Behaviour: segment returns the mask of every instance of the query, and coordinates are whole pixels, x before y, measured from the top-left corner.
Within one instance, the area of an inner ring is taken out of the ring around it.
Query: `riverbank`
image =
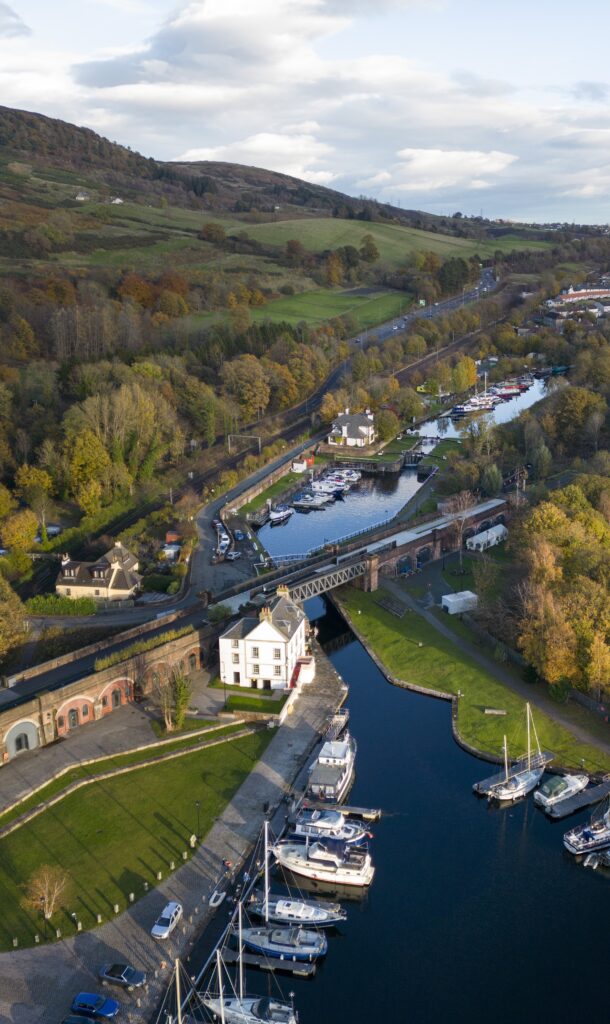
[[[344,684],[321,651],[317,649],[317,679],[304,690],[284,724],[274,733],[270,743],[217,819],[190,861],[166,878],[123,913],[115,915],[109,900],[104,923],[91,932],[76,933],[73,937],[47,945],[0,954],[0,1019],[17,1023],[25,1009],[31,1024],[53,1024],[68,1012],[70,995],[79,990],[96,990],[98,965],[113,960],[135,961],[149,974],[149,991],[140,995],[142,1006],[138,1009],[135,995],[120,995],[126,1018],[140,1021],[149,1017],[169,979],[171,962],[176,955],[186,958],[211,915],[207,900],[223,873],[223,862],[226,858],[239,865],[259,835],[266,807],[276,807],[308,760],[330,716],[346,697]],[[177,899],[184,907],[184,919],[169,941],[161,945],[150,938],[150,928],[167,899]],[[187,831],[194,830],[196,819],[195,801],[206,781],[203,761],[198,779],[189,790],[193,820]],[[161,792],[151,814],[171,815],[171,811],[163,806]],[[156,840],[153,823],[148,826],[149,839]],[[129,835],[129,828],[121,832],[121,842]],[[90,844],[95,849],[95,829]],[[130,827],[137,827],[138,814]]]
[[[351,588],[342,588],[333,594],[333,600],[360,641],[388,680],[393,684],[454,702],[453,726],[455,738],[465,749],[487,760],[500,761],[502,753],[503,736],[507,734],[510,756],[518,756],[525,751],[525,696],[500,683],[482,667],[481,661],[463,650],[417,612],[405,607],[401,618],[379,605],[381,593],[370,594]],[[535,708],[536,726],[542,747],[554,752],[557,766],[569,768],[585,768],[590,772],[610,772],[610,743],[602,744],[593,734],[584,739],[585,731],[580,723],[572,733],[559,719],[565,716],[565,708],[542,707],[536,687],[532,685],[527,697]],[[500,714],[486,714],[486,710],[506,712]],[[583,722],[579,709],[576,716]]]

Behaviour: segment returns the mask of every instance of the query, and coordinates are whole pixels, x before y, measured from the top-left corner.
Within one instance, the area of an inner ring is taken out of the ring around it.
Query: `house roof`
[[[251,617],[246,617],[235,623],[222,634],[221,639],[243,639],[248,636],[251,631],[259,624],[259,619]]]
[[[249,636],[257,627],[266,622],[270,623],[281,635],[286,640],[290,640],[306,617],[304,611],[288,597],[282,596],[276,596],[268,605],[261,610],[260,618],[246,617],[240,620],[231,626],[222,634],[221,639],[240,640]]]
[[[340,415],[333,421],[331,433],[333,434],[342,435],[345,429],[347,437],[360,438],[371,430],[374,430],[374,423],[372,418],[365,414],[349,414],[345,413]]]
[[[138,564],[137,560],[122,544],[118,543],[96,562],[82,562],[71,560],[63,562],[57,582],[72,587],[93,587],[97,585],[119,591],[130,591],[136,589],[141,580],[141,576],[135,571]]]

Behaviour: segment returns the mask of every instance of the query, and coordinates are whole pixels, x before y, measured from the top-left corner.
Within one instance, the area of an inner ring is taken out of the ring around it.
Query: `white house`
[[[504,541],[508,535],[508,530],[503,524],[499,524],[493,527],[467,539],[466,544],[467,549],[473,551],[482,551],[494,546]]]
[[[307,620],[304,611],[291,600],[285,588],[278,588],[278,595],[262,608],[257,619],[253,616],[244,618],[226,630],[219,640],[220,678],[225,684],[264,689],[284,689],[296,686],[302,669],[304,677],[309,675],[311,659],[306,657]],[[300,681],[309,681],[308,677]]]
[[[328,445],[355,447],[364,447],[374,443],[376,436],[374,421],[374,415],[370,412],[355,414],[351,414],[347,407],[345,413],[341,414],[334,420],[328,439]]]
[[[89,597],[98,601],[116,601],[132,598],[139,588],[141,579],[137,572],[139,561],[118,541],[114,547],[94,563],[73,561],[67,554],[62,558],[61,569],[55,588],[58,595],[74,599],[82,597]]]

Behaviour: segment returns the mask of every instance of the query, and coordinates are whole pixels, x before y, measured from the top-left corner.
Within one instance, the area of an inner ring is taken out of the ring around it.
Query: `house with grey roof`
[[[258,617],[252,616],[243,618],[228,628],[221,636],[219,642],[220,674],[221,681],[227,684],[262,689],[288,689],[296,686],[302,672],[304,681],[310,681],[312,659],[307,657],[307,619],[302,608],[290,599],[287,588],[280,587],[277,594],[259,613]]]
[[[344,413],[338,416],[333,422],[330,434],[328,436],[328,444],[343,447],[365,447],[374,443],[376,436],[373,413],[368,410],[364,413],[350,414],[350,409],[346,408]]]
[[[139,589],[141,578],[137,571],[139,561],[118,541],[108,552],[95,562],[87,562],[75,561],[67,555],[63,556],[60,571],[55,588],[58,595],[74,599],[86,596],[100,602],[125,600],[133,597]]]

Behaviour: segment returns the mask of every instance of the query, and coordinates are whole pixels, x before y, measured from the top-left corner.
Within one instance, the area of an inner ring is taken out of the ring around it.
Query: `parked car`
[[[181,903],[170,901],[164,909],[151,930],[152,937],[159,939],[167,939],[175,928],[182,916],[183,910]]]
[[[234,533],[234,539],[239,542],[246,540],[246,534],[240,530],[235,530]]]
[[[233,550],[228,552],[225,556],[226,560],[233,561],[242,557],[242,552]]]
[[[146,981],[146,974],[130,965],[124,963],[106,964],[100,968],[98,976],[103,983],[111,984],[131,990],[132,989],[142,987]]]
[[[106,1020],[115,1017],[118,1013],[120,1009],[119,1003],[115,1000],[96,993],[81,992],[73,998],[71,1009],[74,1013],[89,1018]]]

